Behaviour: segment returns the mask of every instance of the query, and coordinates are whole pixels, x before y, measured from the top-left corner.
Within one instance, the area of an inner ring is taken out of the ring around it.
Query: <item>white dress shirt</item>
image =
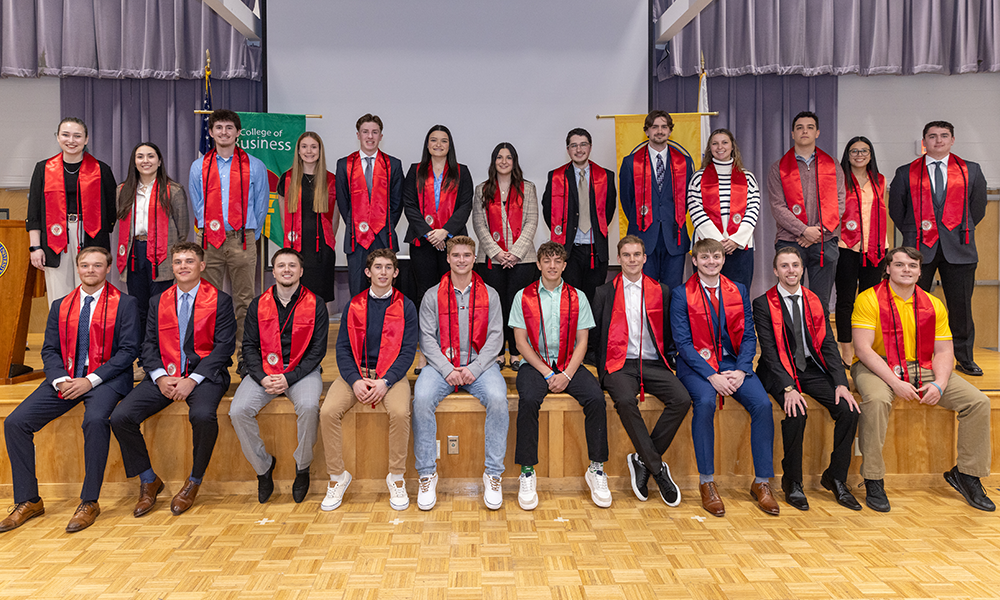
[[[623,290],[626,317],[628,325],[628,339],[626,359],[638,359],[640,355],[640,330],[641,335],[642,353],[640,357],[644,360],[658,360],[657,348],[655,342],[649,334],[642,290],[642,278],[636,283],[623,276],[624,285]]]
[[[933,193],[938,191],[934,189],[935,173],[936,168],[933,164],[939,160],[933,158],[929,155],[925,155],[925,162],[930,180],[930,186]],[[942,159],[940,159],[944,184],[947,190],[948,172],[948,167],[950,156],[950,153]]]
[[[139,183],[136,189],[136,195],[134,209],[134,216],[135,226],[134,235],[147,235],[148,231],[147,225],[148,221],[149,204],[152,185],[147,186]]]
[[[94,294],[90,295],[93,299],[90,308],[90,321],[85,325],[89,329],[91,322],[104,286],[101,286]],[[93,372],[85,376],[91,382],[92,387],[96,387],[104,381]],[[52,385],[57,392],[59,391],[58,384],[73,379],[72,371],[68,376],[58,378],[52,381]],[[80,302],[78,315],[82,312],[87,294],[84,292],[82,286],[79,289]],[[89,350],[83,358],[85,370],[89,365]],[[76,361],[78,364],[82,357],[76,357]],[[95,341],[91,339],[91,344]],[[69,301],[68,299],[63,301]]]

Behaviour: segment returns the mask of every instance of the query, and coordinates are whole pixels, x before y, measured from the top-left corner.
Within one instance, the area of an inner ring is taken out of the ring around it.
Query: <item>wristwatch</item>
[[[795,391],[796,388],[792,385],[787,385],[783,390],[783,392],[787,393],[793,391]]]
[[[41,250],[43,249],[42,246],[29,246],[29,252],[32,252],[36,250]]]

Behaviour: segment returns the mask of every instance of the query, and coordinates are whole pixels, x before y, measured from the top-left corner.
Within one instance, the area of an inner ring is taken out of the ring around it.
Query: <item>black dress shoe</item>
[[[632,488],[638,499],[645,502],[648,498],[648,480],[651,475],[637,453],[627,455],[627,462],[630,474]]]
[[[971,376],[983,376],[983,371],[974,361],[969,361],[967,362],[961,362],[957,363],[955,369],[964,374]]]
[[[967,475],[958,471],[957,465],[943,475],[945,479],[953,488],[960,492],[970,505],[980,510],[991,512],[995,511],[995,505],[987,496],[979,478]]]
[[[803,489],[801,482],[793,481],[782,476],[781,486],[785,496],[786,502],[796,509],[803,511],[809,510],[809,504]]]
[[[862,506],[851,493],[847,485],[842,481],[834,479],[829,473],[829,471],[824,471],[821,478],[821,486],[828,490],[832,491],[837,502],[841,505],[849,509],[857,511],[862,510]]]
[[[873,480],[865,479],[864,484],[866,488],[866,503],[869,508],[878,512],[889,512],[891,508],[887,497],[885,493],[883,480]]]
[[[257,476],[258,482],[258,500],[261,504],[266,503],[273,493],[274,489],[273,473],[276,463],[276,458],[272,456],[272,463],[266,474]]]
[[[295,478],[292,487],[293,500],[297,503],[301,503],[305,498],[308,492],[310,485],[310,473],[309,466],[303,470],[297,470]]]

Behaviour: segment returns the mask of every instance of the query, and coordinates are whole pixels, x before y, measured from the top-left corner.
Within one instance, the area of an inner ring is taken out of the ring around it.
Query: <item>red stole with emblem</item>
[[[302,216],[305,211],[302,202],[300,185],[298,189],[298,209],[293,212],[289,212],[289,202],[286,196],[283,208],[283,224],[285,228],[284,247],[290,247],[301,253],[302,223]],[[336,249],[332,222],[336,205],[335,193],[335,178],[332,173],[326,172],[329,202],[328,213],[320,214],[318,218],[321,224],[322,236],[326,245],[332,250]],[[284,189],[287,194],[290,187],[291,169],[283,174],[284,182]],[[319,237],[317,237],[315,250],[319,251]],[[309,213],[315,214],[310,208]]]
[[[551,195],[551,241],[566,245],[568,213],[568,183],[567,172],[575,172],[572,161],[553,171]],[[597,213],[591,221],[596,222],[602,234],[606,239],[608,225],[605,221],[607,198],[607,172],[593,161],[589,161],[590,180]],[[589,207],[580,206],[579,210],[589,210]]]
[[[375,378],[383,378],[398,357],[400,352],[405,329],[404,295],[394,288],[389,304],[385,312],[377,363],[375,369]],[[369,297],[369,291],[367,289],[352,299],[348,309],[348,319],[347,323],[350,346],[359,371],[364,377],[370,368],[367,364],[367,308]],[[366,365],[362,367],[362,357],[365,357]]]
[[[168,211],[159,204],[158,181],[154,181],[148,197],[147,220],[147,242],[146,255],[153,268],[153,279],[156,279],[156,270],[166,257],[168,249]],[[135,230],[134,218],[136,213],[134,200],[132,207],[125,219],[119,222],[117,267],[122,274],[126,268],[132,234]],[[168,183],[167,190],[168,203],[170,198],[170,188]]]
[[[226,233],[225,225],[226,219],[222,212],[221,182],[216,163],[217,152],[214,148],[203,157],[202,172],[204,207],[204,230],[203,241],[219,249],[225,241]],[[245,224],[245,216],[248,209],[250,177],[250,156],[238,146],[235,146],[230,165],[228,204],[228,223],[236,231],[243,229]]]
[[[884,255],[887,224],[886,216],[887,212],[884,200],[885,178],[880,173],[875,180],[871,180],[874,199],[868,216],[869,232],[867,247],[861,249],[862,265],[877,265],[882,259]],[[842,223],[841,238],[848,248],[852,248],[863,240],[863,228],[861,190],[857,179],[852,171],[850,175],[853,181],[854,201],[846,203]]]
[[[67,202],[65,185],[63,157],[61,153],[47,160],[45,164],[43,194],[45,205],[45,220],[47,228],[47,242],[50,249],[57,254],[63,253],[68,245],[67,224]],[[86,151],[79,168],[77,184],[78,190],[77,197],[78,209],[81,214],[85,232],[92,238],[97,236],[102,227],[101,178],[99,162]]]
[[[690,326],[694,348],[717,372],[719,368],[719,359],[722,353],[722,339],[721,332],[716,332],[712,319],[713,307],[701,283],[699,276],[695,272],[685,285]],[[745,328],[745,320],[743,300],[739,290],[733,282],[720,274],[720,283],[718,289],[721,296],[722,310],[725,315],[726,327],[734,352],[738,354]]]
[[[91,307],[90,340],[88,351],[88,375],[111,359],[115,324],[121,293],[115,286],[105,283],[101,296]],[[80,290],[82,286],[78,286],[72,293],[63,299],[59,311],[59,325],[61,354],[64,366],[71,378],[73,377],[75,366],[79,358],[75,356],[80,313]]]
[[[311,341],[315,326],[316,296],[305,287],[300,286],[301,291],[298,299],[291,309],[291,315],[283,325],[288,326],[288,321],[292,320],[292,333],[288,367],[284,368],[283,362],[282,333],[283,328],[279,323],[277,304],[273,285],[269,293],[265,292],[258,301],[258,321],[263,370],[269,375],[276,375],[291,372],[300,362]]]
[[[648,150],[648,143],[633,152],[633,179],[637,214],[636,217],[639,230],[646,231],[652,224],[652,187],[655,181],[655,173]],[[675,222],[679,244],[681,243],[687,215],[686,204],[687,166],[685,155],[668,144],[669,168],[671,172]]]
[[[187,376],[187,365],[181,365],[179,322],[177,311],[177,299],[178,291],[176,283],[161,294],[157,314],[158,339],[161,359],[168,376]],[[192,307],[193,346],[196,354],[201,358],[207,357],[214,347],[214,336],[216,321],[218,290],[206,280],[202,279]]]
[[[355,241],[365,248],[370,248],[376,234],[384,228],[388,221],[389,211],[389,183],[391,175],[390,160],[381,152],[377,153],[378,158],[373,165],[371,194],[369,194],[364,173],[363,161],[358,150],[348,156],[348,176],[350,192],[350,201],[352,221],[352,253],[355,247]],[[390,227],[389,234],[389,247],[391,247],[392,231]]]
[[[512,186],[510,190],[510,195],[504,208],[501,198],[499,185],[496,186],[494,196],[489,203],[486,210],[487,222],[492,238],[505,252],[510,250],[507,246],[503,230],[503,216],[500,212],[505,209],[507,217],[507,222],[511,230],[512,240],[515,244],[521,233],[523,222],[523,183],[517,189]],[[487,265],[491,265],[492,261],[488,261]]]
[[[768,301],[770,318],[780,361],[785,370],[793,379],[797,388],[801,392],[794,359],[790,350],[789,331],[785,328],[782,310],[783,299],[775,286],[768,290],[766,296]],[[815,294],[804,287],[800,287],[803,302],[804,320],[812,342],[810,350],[814,356],[828,369],[822,350],[822,346],[826,335],[826,324],[825,315],[821,302]],[[796,344],[803,344],[802,340],[796,340]]]
[[[909,172],[910,195],[912,204],[912,209],[918,233],[917,249],[932,247],[939,239],[938,226],[933,203],[931,185],[925,158],[921,157],[910,163]],[[962,223],[967,211],[966,202],[968,196],[967,183],[967,175],[968,169],[965,161],[952,153],[948,161],[947,172],[946,196],[941,219],[943,225],[950,231]],[[967,226],[964,232],[965,244],[969,243],[969,232]]]
[[[829,232],[835,231],[840,223],[840,216],[837,183],[837,164],[835,160],[817,147],[815,153],[817,190],[820,224]],[[808,225],[804,195],[797,161],[793,147],[781,159],[779,165],[780,178],[787,207],[803,223]]]
[[[435,206],[434,183],[434,176],[432,168],[428,165],[427,173],[422,190],[418,187],[419,202],[424,219],[431,229],[442,229],[451,217],[457,204],[458,184],[460,180],[460,165],[453,185],[448,188],[445,184],[448,169],[447,162],[442,172],[442,187],[437,209]],[[416,238],[417,246],[421,239]]]
[[[729,220],[725,231],[723,231],[721,215],[721,205],[719,189],[719,180],[714,161],[710,161],[703,171],[701,182],[701,194],[703,205],[703,210],[720,232],[728,237],[733,235],[737,232],[746,212],[748,196],[748,183],[745,173],[733,164],[730,187]]]
[[[556,366],[559,371],[563,371],[568,365],[574,351],[579,313],[579,295],[573,287],[563,282],[560,296],[559,329],[560,335],[558,357]],[[523,290],[521,302],[523,315],[528,338],[532,347],[543,361],[548,363],[548,344],[545,338],[544,323],[539,294],[540,280],[534,282]],[[538,343],[541,335],[543,344]]]
[[[458,310],[450,271],[441,278],[437,294],[440,329],[440,343],[442,352],[456,368],[461,366],[461,341],[459,335],[459,321]],[[478,353],[486,342],[489,326],[489,293],[486,285],[478,274],[473,271],[469,307],[469,328],[471,339],[467,364],[472,360],[471,355],[473,350]]]
[[[909,382],[909,377],[907,369],[903,326],[894,299],[894,294],[887,279],[874,288],[879,306],[879,320],[887,362],[894,372],[901,380]],[[928,294],[919,287],[915,287],[913,301],[915,332],[915,355],[921,368],[932,369],[932,364],[936,327],[936,312]],[[919,373],[915,387],[921,387]]]

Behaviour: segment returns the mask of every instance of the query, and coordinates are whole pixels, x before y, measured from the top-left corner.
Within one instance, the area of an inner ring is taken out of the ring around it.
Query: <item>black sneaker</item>
[[[996,509],[995,505],[987,496],[979,478],[959,472],[956,466],[944,474],[945,480],[954,488],[961,493],[968,503],[975,508],[985,511],[992,512]]]
[[[308,492],[310,485],[310,469],[308,467],[303,470],[297,470],[295,478],[292,487],[292,493],[294,502],[301,503],[305,498]]]
[[[891,507],[884,490],[884,484],[882,479],[876,480],[864,479],[864,485],[866,488],[866,503],[869,508],[878,512],[889,512]]]
[[[258,500],[261,504],[266,503],[273,493],[274,489],[273,473],[276,463],[276,459],[272,455],[272,463],[266,474],[257,476],[258,482]]]
[[[632,487],[638,499],[644,501],[648,501],[648,481],[650,474],[637,453],[632,453],[627,456],[627,462],[631,478]]]
[[[657,483],[661,497],[668,506],[675,507],[680,503],[681,497],[679,489],[671,478],[669,468],[667,464],[663,461],[660,473],[652,475],[653,479]]]

